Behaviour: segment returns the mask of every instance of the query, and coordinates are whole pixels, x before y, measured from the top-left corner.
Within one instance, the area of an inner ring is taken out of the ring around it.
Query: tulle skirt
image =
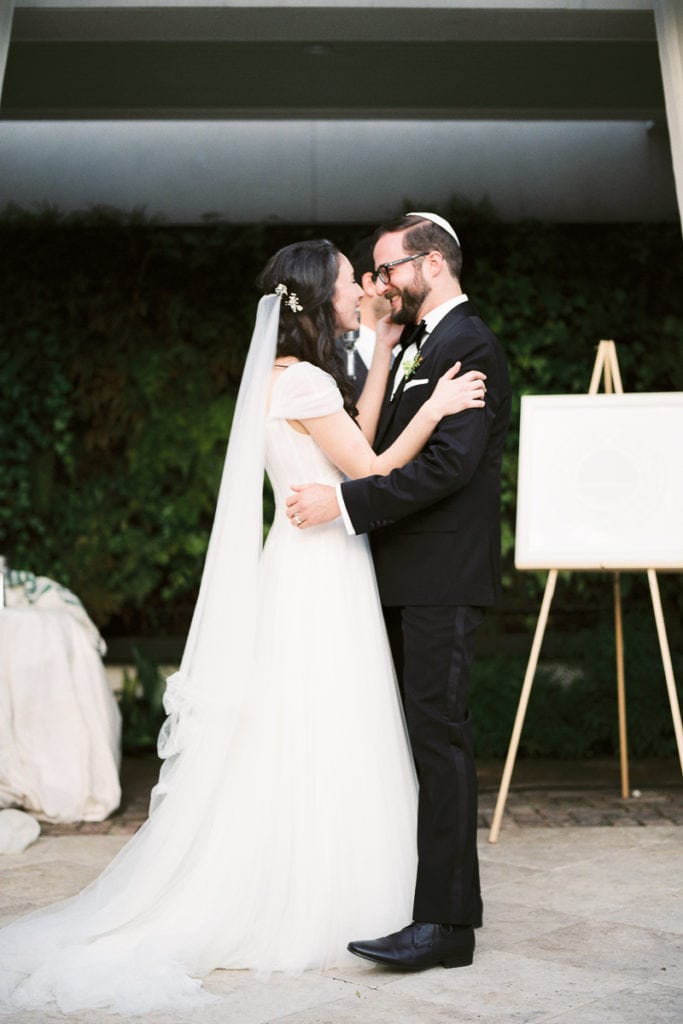
[[[75,898],[31,915],[0,931],[0,1004],[6,1010],[29,1009],[56,1001],[63,1011],[102,1007],[129,1014],[194,1004],[205,998],[199,979],[215,968],[297,972],[343,965],[349,940],[388,933],[409,921],[415,873],[416,785],[366,538],[348,537],[340,521],[309,531],[296,531],[278,515],[262,557],[259,578],[259,623],[256,656],[238,709],[219,705],[200,717],[181,764],[147,822],[96,881]]]

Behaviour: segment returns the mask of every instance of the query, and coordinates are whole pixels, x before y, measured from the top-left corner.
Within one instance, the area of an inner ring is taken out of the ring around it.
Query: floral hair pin
[[[403,375],[405,380],[408,380],[417,370],[423,361],[422,355],[418,352],[412,359],[405,359],[402,363]]]
[[[289,293],[288,289],[283,283],[279,283],[275,289],[275,293],[284,301],[291,311],[297,313],[302,311],[303,307],[300,303],[297,294],[293,292]]]

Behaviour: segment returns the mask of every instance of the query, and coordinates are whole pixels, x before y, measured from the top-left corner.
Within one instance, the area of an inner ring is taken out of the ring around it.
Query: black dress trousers
[[[477,851],[477,786],[472,728],[468,699],[475,633],[484,616],[485,609],[472,606],[401,606],[383,608],[397,673],[419,784],[418,821],[418,867],[413,915],[415,921],[479,926],[482,912]]]

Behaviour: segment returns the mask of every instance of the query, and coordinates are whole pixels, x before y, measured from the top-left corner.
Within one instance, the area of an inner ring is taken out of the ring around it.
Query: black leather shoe
[[[472,963],[475,943],[473,928],[429,923],[414,922],[400,931],[379,939],[350,942],[347,947],[351,953],[379,964],[397,969],[417,971],[440,965],[449,968],[468,966]]]

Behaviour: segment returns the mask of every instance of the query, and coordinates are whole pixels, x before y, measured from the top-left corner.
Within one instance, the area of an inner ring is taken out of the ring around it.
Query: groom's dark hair
[[[452,236],[440,226],[415,214],[405,215],[379,227],[376,231],[374,237],[375,242],[385,234],[405,231],[403,242],[403,248],[408,253],[414,253],[432,250],[436,250],[442,254],[452,275],[460,281],[462,270],[462,254],[460,246]]]
[[[339,250],[327,239],[318,239],[294,243],[281,249],[270,258],[257,279],[257,284],[265,294],[274,292],[282,286],[287,290],[282,296],[277,351],[278,356],[292,356],[320,367],[333,376],[343,397],[345,407],[352,416],[356,415],[354,390],[345,373],[342,360],[337,351],[336,340],[339,332],[333,299],[339,268]]]

